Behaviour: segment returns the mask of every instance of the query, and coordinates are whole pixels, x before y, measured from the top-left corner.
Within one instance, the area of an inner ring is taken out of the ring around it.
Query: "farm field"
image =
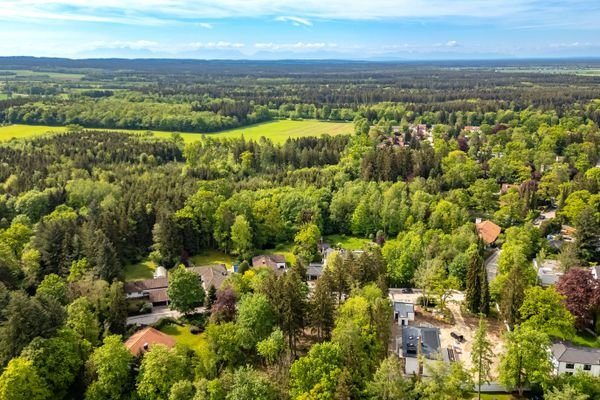
[[[79,81],[86,75],[77,73],[49,72],[42,71],[24,70],[0,70],[0,76],[5,79],[12,80],[16,79],[21,80],[29,78],[32,80],[48,79],[52,79],[60,81]]]
[[[250,140],[258,140],[264,136],[276,143],[283,143],[289,138],[295,138],[313,136],[350,134],[354,131],[352,123],[338,122],[329,122],[313,120],[278,120],[224,131],[204,134],[196,133],[180,133],[185,142],[192,142],[200,139],[204,135],[215,138],[236,138],[243,137]],[[64,132],[66,127],[22,125],[9,125],[0,128],[0,141],[5,141],[15,138],[22,138],[38,136],[51,132]],[[152,131],[157,138],[170,138],[173,132],[159,131]],[[146,130],[129,130],[111,129],[110,131],[121,131],[136,134],[146,133]],[[109,131],[104,129],[97,129],[101,131]]]
[[[66,128],[62,127],[41,126],[19,125],[9,125],[7,126],[0,127],[0,141],[5,141],[9,140],[13,138],[26,138],[30,137],[39,136],[52,132],[56,133],[59,132],[64,132]]]

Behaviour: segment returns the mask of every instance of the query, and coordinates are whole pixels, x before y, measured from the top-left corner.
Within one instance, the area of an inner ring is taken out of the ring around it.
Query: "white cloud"
[[[461,45],[457,42],[458,41],[453,40],[446,42],[445,45],[447,47],[457,47]]]
[[[120,49],[145,50],[157,53],[162,53],[175,55],[186,52],[205,49],[206,50],[228,50],[243,49],[246,44],[235,42],[222,41],[210,42],[167,43],[162,43],[154,41],[144,40],[136,41],[98,41],[90,43],[81,50],[85,51],[103,49]]]
[[[213,24],[205,22],[201,22],[197,24],[199,25],[198,26],[205,29],[213,29]]]
[[[338,47],[337,43],[314,42],[297,42],[295,43],[255,43],[254,46],[255,48],[260,50],[279,51],[296,51],[313,50],[330,49],[334,49]]]
[[[295,26],[313,26],[312,22],[305,18],[298,17],[292,16],[280,16],[274,19],[277,21],[286,22],[290,22]]]
[[[511,16],[531,19],[531,15],[539,16],[543,12],[544,19],[550,16],[557,20],[564,20],[565,12],[574,15],[600,16],[600,11],[594,1],[579,1],[567,4],[536,0],[366,0],[280,0],[276,1],[268,0],[195,0],[104,0],[100,2],[87,0],[1,0],[0,5],[0,19],[21,18],[56,19],[102,22],[135,23],[151,24],[160,21],[190,21],[200,19],[256,17],[268,17],[283,18],[287,21],[309,26],[311,18],[345,20],[360,20],[380,18],[394,18],[413,17],[417,18],[454,17],[494,18]]]

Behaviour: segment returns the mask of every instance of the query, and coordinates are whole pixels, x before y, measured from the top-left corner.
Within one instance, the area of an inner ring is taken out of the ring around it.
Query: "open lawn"
[[[324,238],[324,241],[333,247],[339,245],[343,248],[349,250],[359,250],[363,248],[366,244],[371,243],[369,239],[360,238],[351,236],[341,235],[329,235]]]
[[[13,138],[26,138],[36,136],[40,136],[48,133],[55,132],[64,132],[66,128],[62,127],[39,126],[19,125],[9,125],[7,126],[0,127],[0,141],[7,141]]]
[[[496,393],[481,393],[481,399],[484,400],[510,400],[517,399],[517,398],[510,394]],[[473,399],[477,399],[477,393],[473,393]]]
[[[232,265],[235,260],[236,259],[232,256],[224,253],[217,250],[206,250],[203,254],[192,256],[191,259],[192,263],[197,266],[207,265],[214,264],[226,264],[227,268],[231,270]]]
[[[198,354],[206,345],[203,333],[195,335],[190,332],[190,325],[184,325],[182,326],[174,324],[169,324],[160,329],[164,333],[171,336],[175,339],[177,343],[185,345],[192,349]]]
[[[264,136],[276,143],[283,143],[289,138],[295,138],[313,136],[349,134],[353,132],[353,123],[328,122],[313,120],[294,121],[290,120],[279,120],[270,122],[218,132],[205,134],[197,133],[180,133],[185,142],[191,142],[202,139],[203,135],[214,138],[236,138],[243,137],[247,139],[258,140]],[[5,141],[14,138],[21,138],[37,136],[52,132],[65,132],[65,127],[17,125],[0,126],[0,141]],[[170,138],[173,132],[159,131],[152,131],[155,137],[164,138]],[[133,130],[109,129],[115,131],[139,134],[149,132],[145,130]],[[96,129],[100,131],[110,131],[106,129]]]
[[[584,332],[578,332],[574,335],[570,337],[564,337],[558,332],[552,331],[554,332],[550,332],[550,336],[562,340],[567,340],[573,344],[577,346],[600,348],[600,337],[596,337],[588,333]]]
[[[290,243],[291,244],[280,244],[276,246],[276,247],[272,249],[258,250],[257,253],[268,255],[277,254],[281,254],[285,256],[286,262],[290,265],[295,265],[296,259],[293,253],[293,249],[294,245]]]
[[[124,268],[125,280],[130,281],[149,279],[153,278],[153,274],[156,268],[156,264],[149,260],[144,260],[136,264],[132,264],[128,265]]]
[[[327,134],[332,136],[344,134],[351,134],[353,131],[353,124],[349,123],[329,122],[314,120],[281,120],[277,121],[269,122],[228,130],[206,135],[211,137],[228,138],[235,138],[243,136],[247,139],[257,140],[264,136],[276,143],[280,143],[284,142],[289,138],[296,138],[310,136],[320,136]]]
[[[0,75],[1,78],[11,80],[27,80],[28,77],[32,80],[48,79],[64,81],[79,81],[86,75],[82,74],[73,73],[51,72],[38,71],[26,70],[1,70],[0,73],[5,73]]]

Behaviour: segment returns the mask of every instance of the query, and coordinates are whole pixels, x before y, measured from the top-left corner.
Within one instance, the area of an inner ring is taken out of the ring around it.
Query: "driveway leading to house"
[[[155,307],[152,312],[152,313],[134,316],[128,317],[127,322],[128,325],[150,325],[154,323],[163,318],[171,317],[172,318],[179,318],[182,314],[174,310],[171,310],[167,307]]]
[[[501,249],[495,249],[493,253],[486,259],[484,263],[487,273],[488,283],[492,282],[498,274],[498,265],[499,257],[501,253]]]

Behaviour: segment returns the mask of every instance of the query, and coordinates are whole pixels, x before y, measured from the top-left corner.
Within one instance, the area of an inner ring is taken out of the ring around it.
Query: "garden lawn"
[[[273,249],[257,250],[257,254],[266,254],[264,255],[280,254],[284,255],[286,262],[290,265],[294,265],[296,261],[296,258],[293,252],[294,244],[279,244]]]
[[[152,261],[146,259],[136,264],[127,265],[124,269],[125,281],[132,281],[148,279],[153,278],[153,274],[156,269],[156,264]]]
[[[481,393],[481,399],[484,400],[508,400],[517,399],[517,398],[510,394],[500,393]],[[477,399],[477,393],[473,393],[473,399]]]
[[[204,135],[213,138],[242,138],[258,141],[263,136],[270,139],[275,143],[283,143],[289,138],[296,138],[314,136],[321,136],[327,134],[332,136],[344,134],[353,134],[353,124],[344,122],[329,122],[314,120],[279,120],[213,133],[180,133],[186,143],[193,142],[201,139]],[[67,129],[63,127],[25,125],[17,125],[0,126],[0,141],[5,141],[14,138],[24,138],[38,136],[51,132],[63,132]],[[100,129],[86,128],[91,130],[124,132],[134,134],[140,134],[150,132],[147,130]],[[156,138],[168,138],[172,137],[172,132],[150,130]]]
[[[228,269],[232,269],[232,265],[236,260],[233,256],[229,255],[217,250],[207,250],[202,254],[196,255],[191,258],[192,263],[197,266],[216,264],[225,264]]]
[[[334,247],[340,244],[342,248],[349,250],[360,250],[367,244],[371,242],[369,239],[360,238],[351,236],[341,235],[331,235],[324,237],[324,241],[330,245],[330,246]]]
[[[174,324],[169,324],[161,328],[160,331],[174,338],[178,344],[182,344],[187,346],[193,350],[198,354],[206,345],[204,337],[204,334],[199,334],[195,335],[190,332],[190,325],[184,325],[182,326]]]

